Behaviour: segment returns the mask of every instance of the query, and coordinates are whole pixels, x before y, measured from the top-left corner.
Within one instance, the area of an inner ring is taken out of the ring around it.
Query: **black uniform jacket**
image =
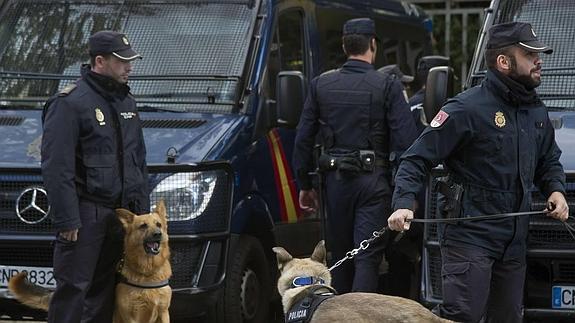
[[[44,183],[46,187],[56,230],[68,230],[81,227],[79,204],[79,200],[85,199],[112,208],[120,207],[128,208],[137,213],[149,213],[149,202],[148,179],[145,160],[146,153],[140,121],[135,102],[126,85],[120,84],[109,78],[89,71],[89,66],[83,66],[81,79],[76,82],[76,87],[66,90],[50,99],[45,105],[43,115],[42,172]]]
[[[565,193],[565,175],[559,160],[561,153],[554,139],[554,130],[548,116],[546,108],[538,98],[530,105],[520,104],[512,97],[509,89],[493,71],[488,71],[486,79],[481,84],[462,93],[448,101],[436,118],[404,155],[397,175],[393,203],[394,210],[402,208],[412,209],[416,194],[423,185],[427,172],[442,162],[453,178],[464,186],[461,216],[473,216],[530,210],[531,194],[536,185],[545,197],[556,191]],[[442,237],[442,244],[467,244],[482,247],[495,256],[519,257],[524,256],[529,217],[524,216],[494,220],[461,222],[455,225],[445,225]]]
[[[312,80],[308,94],[298,126],[293,159],[293,163],[301,189],[311,189],[312,185],[308,173],[316,169],[313,160],[313,152],[316,136],[320,128],[320,119],[334,132],[334,147],[324,147],[327,148],[368,149],[387,154],[391,151],[405,151],[417,136],[417,132],[399,80],[376,71],[372,65],[364,61],[349,59],[340,69],[327,72]],[[369,147],[368,142],[377,141],[376,147]]]

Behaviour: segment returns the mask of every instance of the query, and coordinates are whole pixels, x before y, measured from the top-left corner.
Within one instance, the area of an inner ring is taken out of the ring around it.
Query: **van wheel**
[[[224,295],[225,312],[226,322],[243,323],[260,323],[267,322],[270,296],[271,279],[265,254],[261,245],[257,239],[250,236],[240,236],[237,245],[231,249],[226,279],[226,285]]]

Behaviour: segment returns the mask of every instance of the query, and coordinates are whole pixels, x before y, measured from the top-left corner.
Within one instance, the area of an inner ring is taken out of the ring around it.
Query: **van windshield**
[[[0,1],[0,108],[15,107],[31,108],[40,107],[52,95],[79,77],[81,64],[89,63],[87,44],[89,36],[99,30],[108,29],[125,33],[136,51],[145,58],[134,62],[129,84],[138,104],[145,108],[180,111],[219,112],[223,113],[231,111],[238,93],[257,12],[252,0],[208,0],[167,1],[149,0],[145,1],[63,0],[52,1],[36,0]]]
[[[573,42],[573,32],[575,28],[575,7],[572,0],[502,0],[496,14],[494,24],[515,21],[531,23],[537,35],[538,39],[554,49],[552,55],[540,54],[543,60],[542,73],[542,84],[536,89],[541,98],[550,109],[575,111],[575,42]],[[486,70],[483,59],[479,70]]]

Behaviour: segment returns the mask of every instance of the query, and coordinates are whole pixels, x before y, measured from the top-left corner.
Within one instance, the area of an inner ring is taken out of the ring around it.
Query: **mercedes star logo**
[[[20,220],[28,224],[36,224],[42,222],[48,216],[50,209],[46,191],[40,187],[28,187],[18,197],[16,201],[16,214]]]

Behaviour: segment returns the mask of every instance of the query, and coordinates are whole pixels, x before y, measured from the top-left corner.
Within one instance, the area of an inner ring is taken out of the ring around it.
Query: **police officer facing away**
[[[141,126],[134,100],[127,85],[128,77],[132,69],[131,62],[141,56],[134,51],[125,35],[111,31],[99,31],[89,38],[89,50],[91,65],[82,66],[80,79],[49,100],[45,106],[43,114],[42,173],[52,211],[54,228],[57,232],[54,248],[53,262],[57,288],[51,300],[47,322],[63,323],[70,322],[111,322],[114,304],[115,266],[122,254],[122,230],[114,210],[120,207],[129,209],[138,214],[149,212],[149,197],[145,159],[146,154]]]
[[[347,251],[357,247],[362,240],[370,238],[373,232],[382,229],[389,212],[391,194],[388,161],[390,150],[405,150],[415,138],[415,127],[402,92],[402,85],[398,80],[375,70],[373,66],[377,48],[374,21],[365,17],[347,21],[343,28],[343,48],[349,60],[339,69],[327,72],[312,80],[309,93],[301,117],[296,137],[293,163],[301,190],[299,198],[300,207],[305,211],[314,211],[318,205],[317,196],[308,173],[315,169],[313,151],[316,134],[320,132],[325,152],[319,159],[320,166],[325,172],[328,224],[328,240],[334,261],[342,258]],[[378,268],[382,259],[383,244],[376,244],[354,257],[354,264],[347,262],[333,271],[334,287],[341,293],[352,291],[376,291],[378,283]],[[389,142],[390,132],[395,133],[394,142]]]
[[[564,222],[568,217],[568,207],[565,197],[565,175],[559,160],[561,153],[554,139],[554,130],[548,117],[547,110],[535,91],[541,80],[541,53],[551,54],[553,50],[538,40],[530,24],[515,22],[493,26],[489,31],[485,58],[488,69],[486,78],[481,85],[472,88],[449,100],[422,134],[404,155],[397,175],[393,203],[394,212],[388,220],[389,227],[395,230],[409,229],[409,223],[404,221],[413,217],[413,202],[416,194],[422,186],[426,172],[442,161],[449,174],[448,184],[441,181],[438,190],[443,198],[443,215],[449,217],[466,217],[531,210],[531,189],[535,184],[546,198],[550,216]],[[526,245],[529,217],[523,216],[479,221],[461,221],[455,224],[447,224],[440,229],[441,241],[443,292],[443,304],[438,309],[440,316],[456,321],[478,322],[485,314],[488,322],[521,322],[523,288],[526,266]]]

